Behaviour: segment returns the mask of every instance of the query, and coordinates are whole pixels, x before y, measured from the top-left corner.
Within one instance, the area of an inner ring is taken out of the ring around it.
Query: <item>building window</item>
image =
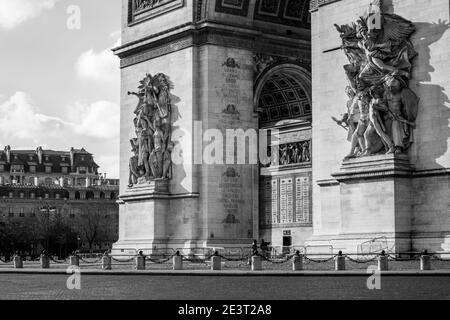
[[[50,197],[50,196],[47,192],[45,195],[45,199],[49,199]]]
[[[23,172],[24,168],[24,166],[20,165],[12,165],[11,167],[11,171],[14,172]]]
[[[46,178],[45,181],[45,185],[50,186],[53,184],[53,180],[50,178]]]
[[[30,214],[30,217],[34,218],[35,216],[36,218],[36,213],[34,208],[33,208]]]
[[[49,162],[47,161],[49,161],[49,156],[45,156],[45,161]]]
[[[14,215],[13,208],[9,208],[9,216],[10,218],[14,217]]]
[[[14,195],[13,192],[9,192],[9,198],[13,198]]]
[[[0,172],[3,172],[5,168],[3,164],[1,165],[0,166]]]
[[[73,208],[72,210],[71,208],[69,217],[73,219],[74,217],[75,219],[75,214]]]
[[[50,166],[46,166],[45,168],[45,172],[48,173],[52,173],[52,168]]]
[[[30,198],[33,199],[35,198],[35,193],[30,193]]]
[[[79,191],[76,191],[75,194],[75,199],[78,200],[81,198],[81,195]]]
[[[64,174],[68,174],[68,168],[66,167],[62,167],[62,173]]]
[[[25,217],[24,209],[22,208],[20,208],[20,211],[19,216],[23,218],[24,217]]]
[[[22,199],[26,196],[25,195],[22,191],[20,194],[20,198]]]
[[[30,166],[30,173],[35,173],[36,171],[36,166]]]
[[[60,199],[60,194],[58,193],[56,193],[55,196],[56,199]]]
[[[85,167],[79,167],[79,173],[82,174],[86,174],[87,172],[87,168]]]

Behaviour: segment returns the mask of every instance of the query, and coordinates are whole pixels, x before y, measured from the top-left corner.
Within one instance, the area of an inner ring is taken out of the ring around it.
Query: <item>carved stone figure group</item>
[[[310,141],[305,141],[301,142],[284,144],[277,146],[273,146],[269,148],[269,153],[271,158],[271,162],[266,166],[284,166],[294,164],[298,164],[311,162],[311,154]]]
[[[412,70],[412,61],[417,55],[410,41],[410,37],[416,30],[412,23],[395,14],[383,13],[381,0],[374,0],[365,16],[360,18],[356,24],[340,26],[335,26],[341,35],[344,50],[350,62],[344,68],[349,81],[346,91],[349,98],[344,116],[340,120],[333,118],[338,124],[348,130],[348,139],[351,144],[351,150],[346,158],[368,156],[381,153],[398,154],[407,152],[414,140],[413,133],[418,112],[419,99],[409,87]]]
[[[135,11],[139,11],[154,7],[160,3],[164,1],[165,0],[133,0],[135,1],[134,5]]]
[[[164,74],[157,74],[154,77],[148,74],[140,83],[138,92],[130,92],[127,94],[137,96],[139,100],[134,113],[135,114],[134,123],[136,138],[130,139],[133,155],[130,159],[129,164],[130,169],[129,182],[130,187],[142,181],[146,181],[158,179],[172,179],[172,166],[171,155],[174,145],[170,140],[171,130],[170,84],[167,78]]]

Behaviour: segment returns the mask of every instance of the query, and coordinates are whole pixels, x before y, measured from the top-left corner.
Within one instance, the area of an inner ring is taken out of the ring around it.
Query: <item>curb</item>
[[[86,275],[91,275],[106,276],[110,275],[133,276],[139,275],[144,276],[185,276],[206,277],[211,276],[234,277],[356,277],[366,277],[372,274],[364,271],[219,271],[197,270],[187,270],[175,271],[169,270],[163,271],[159,271],[144,270],[140,271],[136,270],[112,271],[81,269],[81,274]],[[450,277],[450,271],[439,271],[383,271],[379,273],[383,276],[410,277],[435,277],[439,276]],[[23,274],[46,275],[68,275],[66,269],[48,269],[44,270],[40,269],[0,269],[0,275],[7,274]]]

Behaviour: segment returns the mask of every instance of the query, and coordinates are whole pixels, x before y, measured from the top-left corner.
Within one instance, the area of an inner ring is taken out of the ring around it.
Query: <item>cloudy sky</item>
[[[96,162],[100,165],[100,172],[107,172],[109,177],[118,177],[119,139],[119,88],[120,82],[118,58],[111,53],[110,49],[120,44],[120,29],[121,1],[117,0],[0,0],[0,148],[10,144],[12,148],[29,148],[34,149],[38,146],[55,150],[68,150],[72,147],[79,148],[83,147],[94,154]]]

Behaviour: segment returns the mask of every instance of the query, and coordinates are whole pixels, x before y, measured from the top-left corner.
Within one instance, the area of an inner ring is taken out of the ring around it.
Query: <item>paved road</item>
[[[339,277],[287,277],[276,277],[270,276],[264,277],[182,276],[134,275],[81,275],[81,290],[67,290],[66,285],[67,275],[60,275],[0,274],[0,299],[155,299],[184,300],[188,299],[227,300],[231,299],[242,300],[274,300],[281,299],[285,300],[322,299],[450,299],[450,276],[407,277],[403,276],[399,277],[395,276],[383,277],[381,282],[382,290],[376,291],[368,290],[366,284],[368,278],[359,276]]]

